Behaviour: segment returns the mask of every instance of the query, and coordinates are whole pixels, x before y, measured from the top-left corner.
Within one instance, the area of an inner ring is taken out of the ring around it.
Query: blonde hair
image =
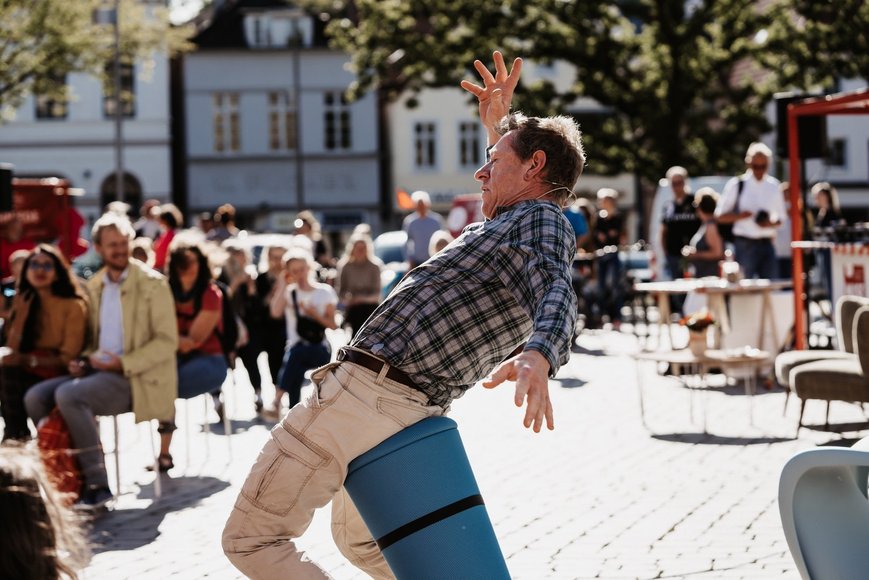
[[[109,212],[102,215],[94,224],[91,235],[92,239],[95,244],[101,244],[101,239],[103,231],[107,229],[114,229],[131,241],[135,236],[135,231],[129,219],[125,216],[121,216],[111,212]]]

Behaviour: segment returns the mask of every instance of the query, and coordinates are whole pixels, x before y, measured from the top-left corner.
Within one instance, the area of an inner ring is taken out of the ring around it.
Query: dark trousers
[[[618,253],[614,252],[603,256],[598,259],[598,303],[601,311],[609,316],[611,322],[621,320],[621,309],[623,297],[622,272],[622,265]]]
[[[331,347],[328,342],[313,344],[301,340],[286,351],[278,382],[280,389],[289,392],[289,403],[290,409],[302,399],[300,393],[306,371],[317,368],[330,362],[331,356]]]
[[[735,259],[739,264],[744,278],[749,279],[755,278],[768,279],[773,279],[777,278],[778,265],[773,244],[770,238],[753,239],[737,236],[734,241]]]
[[[29,373],[19,367],[2,367],[0,371],[0,409],[5,425],[3,436],[3,441],[10,440],[28,440],[32,436],[27,422],[28,418],[24,402],[24,396],[31,387],[44,379]]]
[[[356,333],[362,327],[369,317],[376,309],[378,305],[376,304],[358,304],[347,307],[345,314],[345,319],[351,328],[351,339]]]

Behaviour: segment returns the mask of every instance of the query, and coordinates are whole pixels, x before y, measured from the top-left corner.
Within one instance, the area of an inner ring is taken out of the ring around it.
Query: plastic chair
[[[113,447],[108,451],[104,451],[105,454],[112,454],[114,459],[115,488],[114,497],[117,498],[121,493],[120,460],[120,436],[118,422],[119,415],[104,416],[112,421]],[[156,475],[154,483],[154,489],[155,501],[161,498],[162,492],[162,486],[159,475],[159,468],[155,443],[154,421],[147,421],[148,435],[152,453],[152,457],[154,457],[153,471]]]
[[[190,446],[191,436],[191,425],[189,407],[189,401],[198,397],[203,397],[204,401],[204,425],[206,433],[206,452],[205,457],[207,458],[210,453],[209,437],[211,433],[210,422],[208,419],[209,411],[209,402],[212,398],[210,391],[200,395],[187,399],[179,399],[185,402],[184,414],[185,424],[185,441],[186,465],[190,466],[191,450]],[[219,387],[219,389],[224,401],[224,411],[222,416],[222,420],[227,443],[228,458],[228,462],[232,462],[232,444],[230,438],[232,430],[226,405],[227,395],[223,387],[226,383],[225,378]],[[229,372],[234,385],[234,375],[230,368]]]
[[[828,447],[808,450],[795,455],[787,462],[782,471],[779,488],[779,507],[784,532],[791,553],[801,577],[806,580],[861,580],[869,577],[869,551],[866,546],[869,535],[869,501],[867,497],[867,477],[869,473],[869,438],[864,438],[851,448]]]

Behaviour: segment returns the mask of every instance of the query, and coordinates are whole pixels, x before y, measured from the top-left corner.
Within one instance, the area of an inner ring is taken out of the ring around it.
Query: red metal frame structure
[[[799,153],[798,117],[806,116],[837,115],[858,115],[869,114],[869,88],[856,91],[809,99],[796,103],[789,104],[787,108],[787,116],[789,140],[789,175],[791,208],[790,215],[793,241],[800,241],[802,233],[801,192],[801,169]],[[801,248],[792,248],[792,275],[794,294],[794,312],[796,348],[800,350],[807,349],[807,331],[804,313],[805,303],[803,273],[803,254]]]

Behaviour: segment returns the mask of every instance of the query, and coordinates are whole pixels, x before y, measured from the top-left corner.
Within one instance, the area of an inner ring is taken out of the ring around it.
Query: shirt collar
[[[560,209],[556,203],[550,200],[538,199],[532,199],[528,200],[523,200],[509,206],[501,206],[495,209],[495,215],[493,219],[497,219],[513,212],[513,211],[528,207],[534,204],[538,204],[542,203],[549,204],[560,210]]]
[[[117,283],[111,280],[109,276],[107,270],[104,276],[103,283],[105,285],[119,286],[123,284],[123,282],[127,279],[130,270],[129,266],[123,270],[118,282]]]

